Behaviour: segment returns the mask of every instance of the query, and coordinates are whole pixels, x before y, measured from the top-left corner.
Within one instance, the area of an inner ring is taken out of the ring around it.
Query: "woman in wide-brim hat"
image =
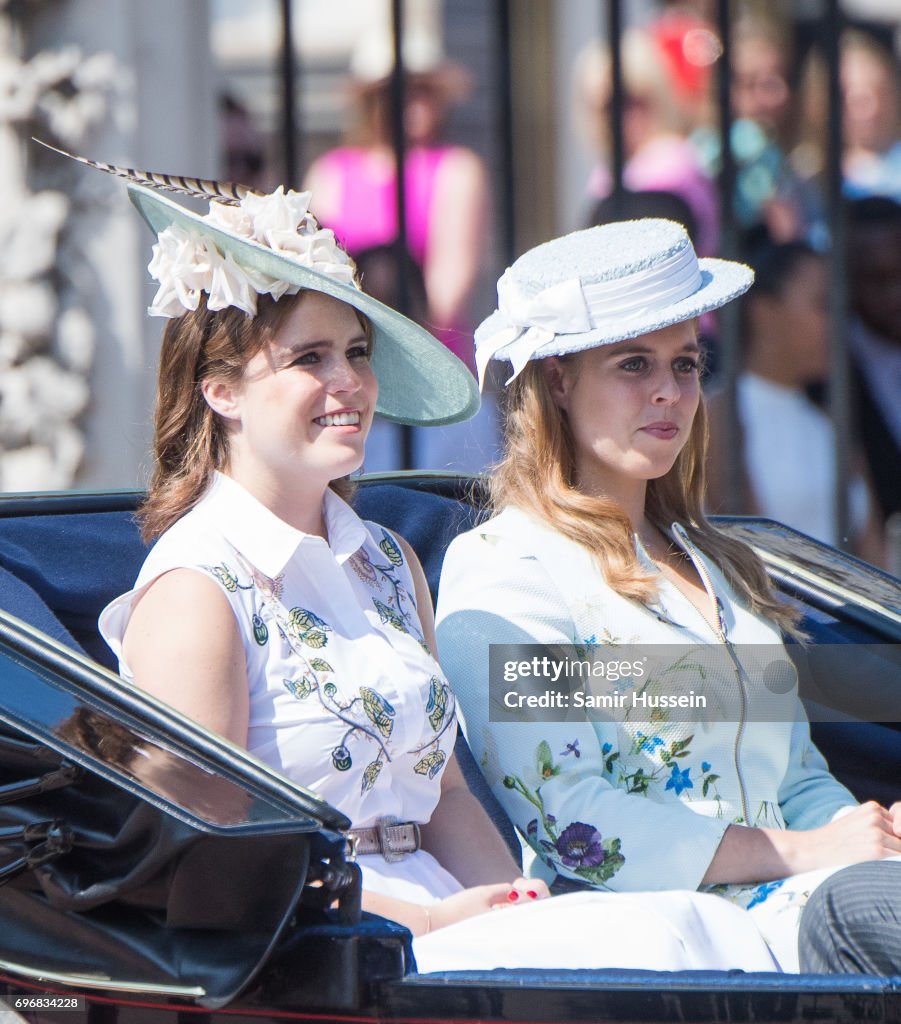
[[[404,423],[451,423],[473,413],[478,396],[471,373],[426,332],[357,289],[348,257],[308,213],[309,194],[245,195],[235,207],[214,202],[204,218],[137,185],[130,195],[158,237],[150,269],[161,285],[151,310],[170,317],[162,347],[156,418],[155,468],[143,514],[145,536],[155,542],[133,588],[102,611],[100,628],[119,659],[122,675],[336,805],[351,820],[354,849],[363,877],[363,907],[410,927],[420,970],[483,966],[645,966],[733,966],[723,938],[734,935],[733,908],[712,899],[677,893],[662,907],[600,894],[551,901],[543,882],[525,879],[502,839],[468,789],[454,760],[455,700],[436,659],[429,591],[421,569],[408,543],[378,525],[362,521],[347,502],[347,476],[362,464],[367,430],[376,409]],[[558,936],[570,926],[580,936],[617,922],[634,937],[612,952],[599,943],[561,948]],[[758,936],[747,942],[758,966],[773,966]],[[706,899],[713,903],[709,929],[697,929]],[[653,940],[641,939],[649,915],[657,924]]]
[[[706,420],[700,386],[696,317],[741,295],[753,282],[748,267],[724,260],[698,259],[682,226],[667,220],[647,219],[603,225],[546,243],[525,254],[500,278],[497,310],[475,332],[480,369],[492,358],[511,363],[505,455],[489,484],[494,517],[452,542],[444,562],[438,602],[438,636],[446,672],[458,695],[473,752],[528,845],[534,875],[566,885],[581,883],[622,891],[715,888],[752,915],[784,969],[797,969],[797,923],[806,892],[839,864],[901,852],[901,816],[870,803],[861,807],[833,777],[812,742],[781,631],[797,632],[797,615],[772,594],[764,569],[752,550],[707,523],[703,511]],[[508,701],[512,688],[533,696],[562,680],[566,686],[557,712]],[[558,666],[520,675],[516,645],[537,644]],[[503,695],[488,667],[502,661],[505,668]]]

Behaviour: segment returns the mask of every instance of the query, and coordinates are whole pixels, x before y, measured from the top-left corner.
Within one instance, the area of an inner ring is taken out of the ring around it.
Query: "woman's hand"
[[[729,827],[703,879],[703,884],[730,883],[757,883],[817,869],[880,859],[901,853],[901,803],[895,804],[888,811],[875,801],[868,801],[824,826],[807,830]]]
[[[432,931],[489,911],[502,909],[525,904],[549,897],[550,893],[544,882],[538,879],[528,879],[520,877],[512,883],[494,883],[467,888],[427,908],[429,912]]]
[[[795,840],[789,863],[792,873],[823,867],[875,860],[901,853],[901,839],[896,830],[895,821],[901,818],[901,813],[891,812],[874,801],[868,801],[838,819],[816,829],[790,833]]]
[[[517,877],[513,882],[507,897],[508,904],[514,905],[519,902],[530,902],[535,900],[549,898],[551,894],[545,882],[541,879],[533,878]]]

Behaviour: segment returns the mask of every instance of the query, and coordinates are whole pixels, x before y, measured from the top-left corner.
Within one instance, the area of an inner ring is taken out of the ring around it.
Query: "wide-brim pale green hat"
[[[157,237],[169,227],[179,228],[190,235],[199,236],[211,242],[223,257],[231,257],[240,267],[299,288],[314,290],[345,302],[366,316],[374,328],[373,368],[379,383],[379,395],[376,411],[389,420],[412,425],[444,425],[470,419],[479,409],[478,384],[465,364],[425,329],[356,287],[297,262],[288,255],[251,239],[238,235],[146,187],[128,182],[129,197]]]

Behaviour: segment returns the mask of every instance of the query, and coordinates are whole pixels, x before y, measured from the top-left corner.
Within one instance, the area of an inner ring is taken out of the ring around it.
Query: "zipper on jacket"
[[[740,749],[746,722],[747,704],[747,692],[745,684],[746,672],[741,664],[733,645],[727,634],[722,605],[714,589],[707,569],[683,527],[678,523],[672,523],[671,531],[682,548],[691,560],[699,575],[707,593],[713,603],[717,619],[717,627],[709,623],[706,616],[702,616],[718,639],[725,647],[733,664],[740,697],[740,717],[733,747],[733,759],[739,787],[742,812],[746,826],[751,824],[747,800],[747,795],[740,764]]]

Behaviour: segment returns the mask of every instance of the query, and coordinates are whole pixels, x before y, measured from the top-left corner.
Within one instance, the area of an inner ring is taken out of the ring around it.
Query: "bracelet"
[[[422,935],[428,935],[431,931],[432,923],[430,911],[427,906],[421,905],[426,917],[426,928]]]

